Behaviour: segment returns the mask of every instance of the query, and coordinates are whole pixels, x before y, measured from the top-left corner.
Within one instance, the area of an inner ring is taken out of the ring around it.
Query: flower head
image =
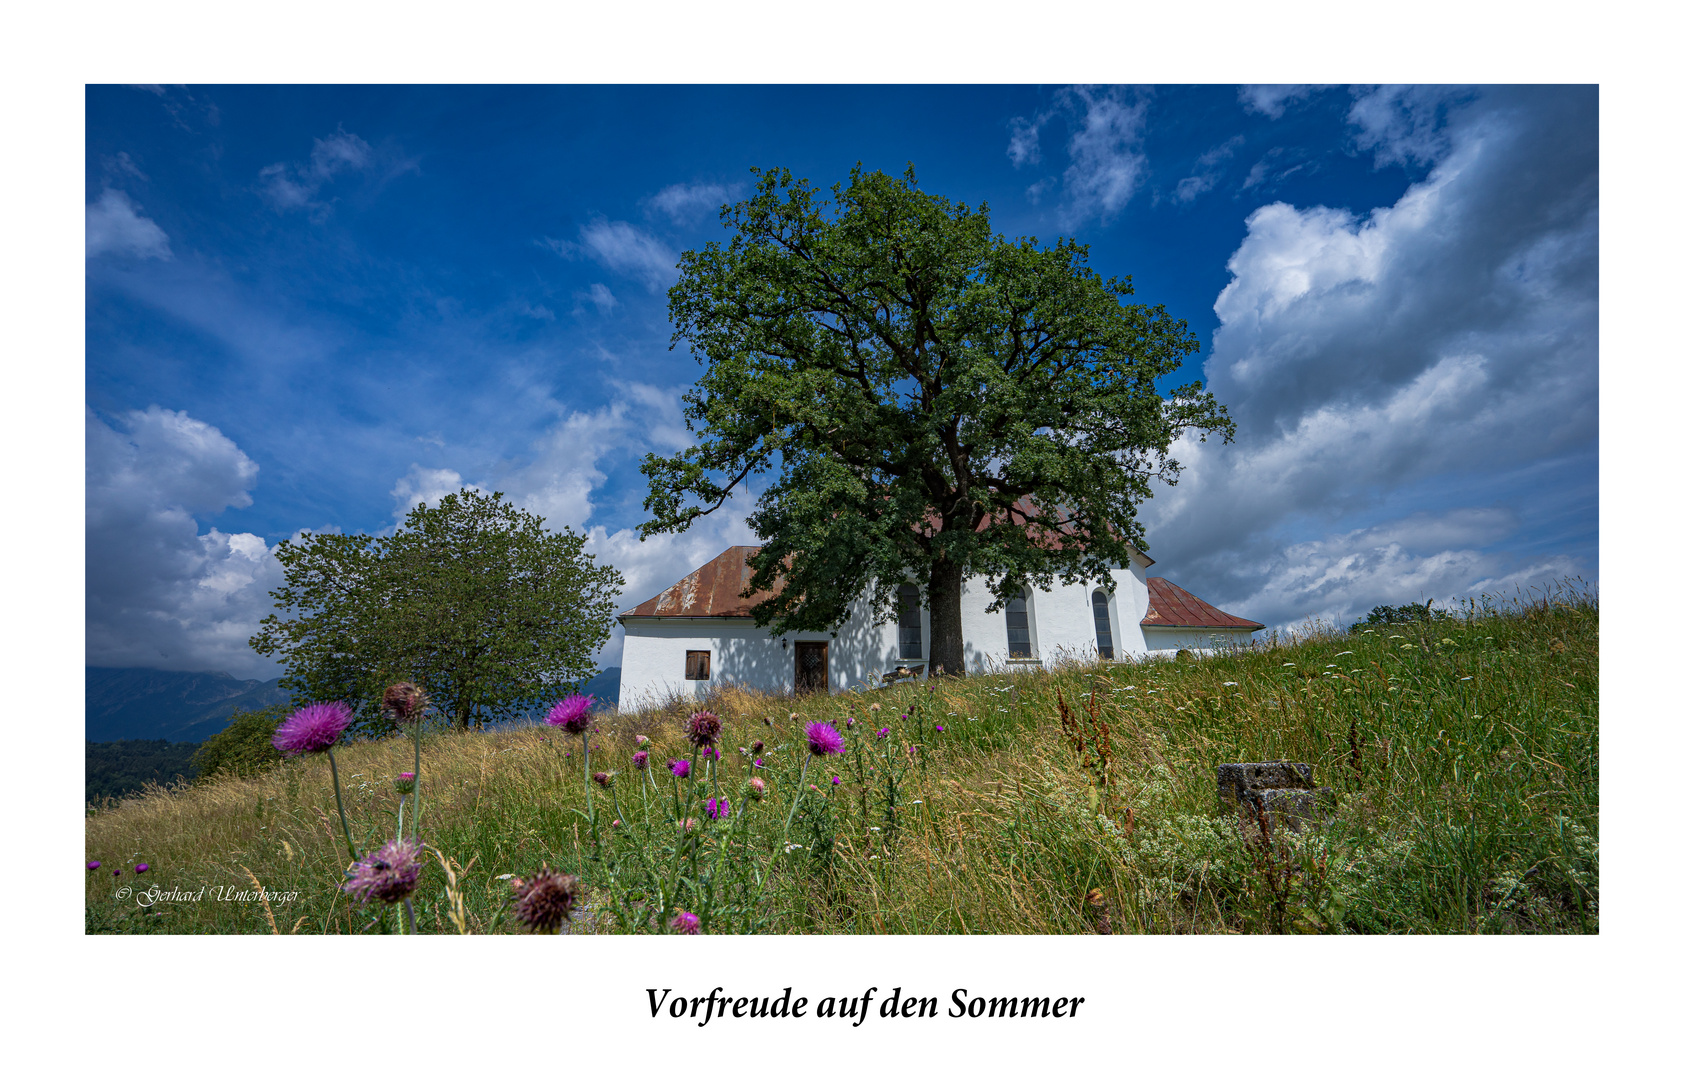
[[[121,868],[113,868],[113,876],[120,876],[122,872]]]
[[[547,723],[560,728],[569,734],[581,734],[587,732],[591,724],[589,714],[595,698],[582,695],[574,694],[561,700],[553,706],[547,716]]]
[[[720,718],[713,712],[704,710],[692,714],[685,725],[685,734],[690,743],[698,748],[712,747],[718,740],[721,730]]]
[[[874,702],[869,704],[869,710],[875,712],[881,710],[881,703]]]
[[[748,780],[749,796],[752,801],[758,801],[765,797],[766,791],[766,785],[763,779],[756,777]]]
[[[942,725],[940,723],[935,725],[935,731],[941,732],[944,730]]]
[[[555,933],[569,916],[576,902],[579,886],[576,878],[544,866],[539,873],[529,879],[515,878],[510,882],[514,893],[514,914],[521,924],[534,933]]]
[[[312,703],[298,710],[278,726],[272,740],[274,748],[287,755],[298,755],[326,751],[337,742],[352,720],[352,709],[342,701]]]
[[[135,865],[135,873],[139,874],[147,872],[149,869],[149,864],[143,863]]]
[[[637,734],[635,738],[636,743],[639,747],[646,746],[650,739],[645,735]]]
[[[421,849],[419,844],[411,840],[399,839],[388,843],[356,862],[348,872],[348,880],[341,885],[343,890],[364,903],[377,900],[392,904],[400,902],[412,893],[417,885],[420,872],[419,854]]]
[[[816,722],[807,726],[805,732],[810,752],[816,756],[842,753],[846,747],[843,737],[830,723]]]
[[[841,782],[840,776],[833,775],[831,782],[833,786],[840,786]]]
[[[613,784],[613,778],[606,772],[596,772],[592,778],[597,785],[605,789],[610,789]]]
[[[670,763],[670,770],[674,776],[681,779],[689,777],[690,771],[690,763],[688,759],[679,759]]]
[[[716,747],[708,746],[702,749],[703,757],[708,760],[718,761],[721,757],[721,753]]]
[[[97,860],[90,860],[87,864],[87,870],[92,871],[99,868],[102,864]]]
[[[689,935],[698,935],[700,931],[700,920],[698,916],[686,911],[681,911],[670,924],[675,933]]]
[[[888,735],[891,729],[887,726],[879,729],[876,734],[877,738],[882,739]]]
[[[402,682],[390,686],[385,690],[382,699],[382,708],[401,723],[410,723],[422,719],[423,712],[428,700],[427,695],[417,686],[409,682]]]
[[[706,808],[708,816],[711,820],[718,820],[730,815],[729,800],[721,798],[717,799],[710,798],[706,802]]]
[[[412,772],[401,772],[394,782],[394,788],[398,794],[410,794],[415,790],[416,782],[416,774]]]
[[[764,752],[764,743],[760,740],[755,740],[752,745],[751,749],[754,755],[758,756]]]
[[[638,769],[645,769],[647,765],[649,755],[647,750],[641,750],[634,754],[632,760],[634,767]]]

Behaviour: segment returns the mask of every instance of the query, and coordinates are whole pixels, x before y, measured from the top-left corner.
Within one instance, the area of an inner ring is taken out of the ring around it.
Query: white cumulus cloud
[[[1407,160],[1441,145],[1430,174],[1391,205],[1360,214],[1338,208],[1272,203],[1249,215],[1245,237],[1227,264],[1232,278],[1220,295],[1206,382],[1239,424],[1233,446],[1182,441],[1174,453],[1188,467],[1177,488],[1160,491],[1148,512],[1152,551],[1175,581],[1233,612],[1271,623],[1310,615],[1358,613],[1375,604],[1406,600],[1576,570],[1574,557],[1549,555],[1515,522],[1593,490],[1598,419],[1597,136],[1596,91],[1585,88],[1494,89],[1470,101],[1446,98],[1444,125],[1429,136],[1382,124],[1380,139]],[[1553,474],[1521,488],[1499,482],[1514,470]],[[1397,524],[1363,526],[1376,512]],[[1554,479],[1573,467],[1591,471]]]
[[[86,662],[91,665],[225,671],[238,677],[273,677],[274,665],[248,650],[247,641],[271,606],[269,591],[281,584],[281,569],[261,536],[210,529],[202,533],[197,517],[213,517],[227,508],[249,506],[258,471],[254,462],[216,428],[182,413],[155,406],[122,415],[111,425],[90,413],[86,417]]]
[[[337,132],[316,140],[307,162],[286,163],[280,162],[262,168],[259,173],[263,193],[278,211],[306,208],[321,212],[326,208],[316,199],[322,188],[341,174],[349,172],[366,172],[374,168],[376,157],[373,148],[362,138],[338,128]]]
[[[691,224],[709,213],[716,213],[721,205],[734,202],[742,196],[742,186],[711,183],[679,183],[668,186],[645,200],[650,209],[664,215],[677,225]]]
[[[96,202],[85,207],[85,256],[89,258],[109,254],[166,260],[172,257],[167,235],[154,221],[140,215],[137,208],[124,192],[107,187]]]
[[[564,258],[589,257],[610,270],[637,279],[653,292],[658,292],[670,285],[676,276],[677,252],[652,234],[628,222],[597,219],[579,229],[579,239],[575,242],[546,238],[541,242]]]

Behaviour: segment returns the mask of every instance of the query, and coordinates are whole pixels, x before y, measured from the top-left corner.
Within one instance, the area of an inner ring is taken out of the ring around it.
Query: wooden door
[[[828,681],[828,642],[796,642],[794,692],[799,695],[827,689]]]

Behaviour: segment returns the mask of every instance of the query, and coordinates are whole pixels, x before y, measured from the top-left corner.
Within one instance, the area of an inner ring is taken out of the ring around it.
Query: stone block
[[[1306,823],[1323,823],[1328,820],[1335,805],[1331,788],[1306,789],[1282,788],[1278,789],[1263,789],[1257,793],[1260,807],[1266,810],[1273,823],[1299,832]]]
[[[1268,762],[1221,764],[1216,769],[1218,793],[1224,808],[1231,809],[1245,802],[1249,791],[1282,788],[1306,789],[1314,787],[1311,764],[1273,760]]]

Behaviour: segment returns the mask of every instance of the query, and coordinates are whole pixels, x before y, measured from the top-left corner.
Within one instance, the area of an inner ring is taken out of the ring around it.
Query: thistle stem
[[[348,825],[339,784],[339,777],[334,756],[333,748],[327,748],[326,752],[331,765],[333,782],[339,817],[344,831],[344,835],[350,857],[350,862],[358,862],[358,857],[351,836],[351,831]]]
[[[423,716],[416,716],[412,725],[415,754],[414,782],[415,792],[412,835],[413,839],[417,841],[422,800],[422,781],[420,763],[420,747]]]
[[[799,806],[806,784],[805,778],[812,759],[811,753],[805,760],[798,783],[796,796],[784,828],[781,844],[787,844],[787,839],[790,828]]]
[[[592,830],[595,824],[595,807],[592,799],[589,757],[589,735],[586,729],[582,734],[583,764],[584,787],[586,804]]]

